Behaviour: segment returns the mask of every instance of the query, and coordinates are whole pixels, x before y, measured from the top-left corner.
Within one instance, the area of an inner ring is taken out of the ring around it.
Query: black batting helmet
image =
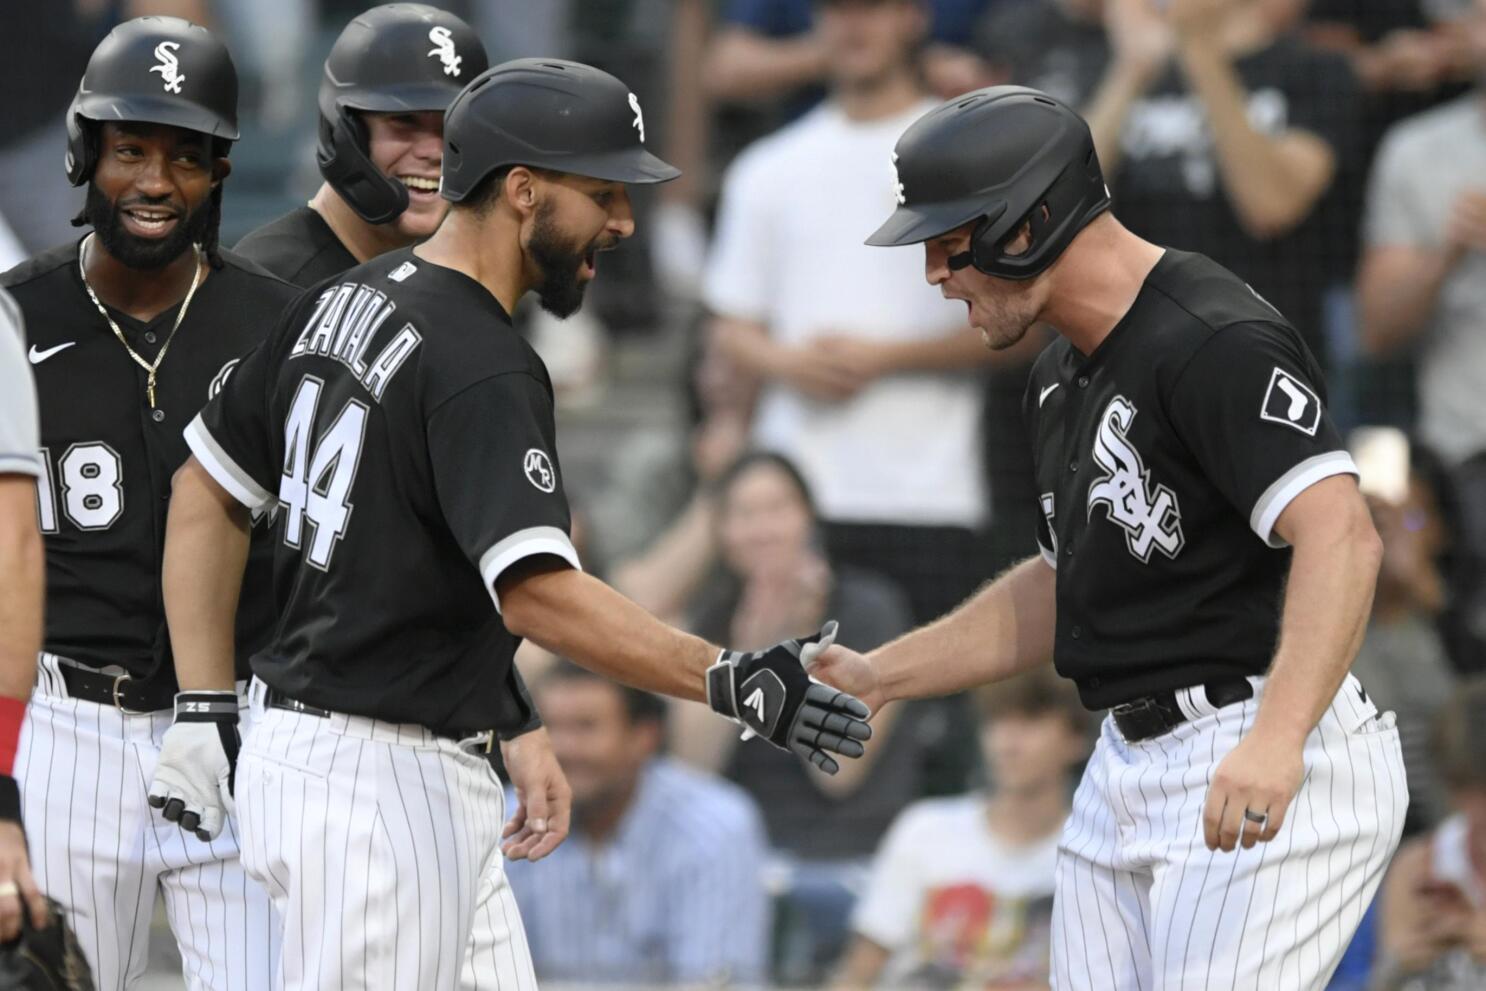
[[[606,72],[581,63],[554,59],[520,59],[497,65],[472,81],[450,106],[446,114],[441,192],[445,198],[456,203],[468,198],[484,178],[502,167],[521,165],[618,182],[644,184],[664,182],[680,176],[680,171],[646,150],[644,117],[637,96],[620,80]]]
[[[952,269],[972,264],[984,274],[1010,279],[1030,279],[1048,268],[1087,224],[1109,207],[1110,201],[1088,125],[1076,112],[1040,91],[1020,86],[997,86],[976,91],[943,104],[917,120],[898,140],[894,154],[898,208],[865,243],[881,246],[907,245],[930,240],[976,219],[969,250],[948,259]],[[1003,249],[1025,222],[1030,222],[1031,244],[1023,253],[1010,255]]]
[[[173,125],[206,134],[216,139],[222,152],[239,137],[237,118],[237,74],[228,50],[208,29],[177,17],[149,16],[131,19],[115,27],[94,50],[66,117],[68,143],[65,164],[68,179],[75,187],[89,180],[98,161],[97,130],[87,122],[128,121]]]
[[[390,222],[408,208],[408,193],[402,183],[383,174],[370,160],[367,130],[355,112],[444,111],[466,83],[486,70],[489,61],[481,41],[468,24],[452,14],[426,4],[395,3],[374,7],[352,20],[337,39],[327,59],[318,98],[319,116],[318,164],[323,177],[364,221],[375,224]]]

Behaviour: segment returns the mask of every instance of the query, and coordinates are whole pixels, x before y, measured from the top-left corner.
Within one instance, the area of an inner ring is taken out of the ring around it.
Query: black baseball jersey
[[[355,266],[358,261],[336,236],[320,214],[309,206],[303,206],[245,235],[234,248],[235,252],[294,285],[305,288],[318,284]]]
[[[1055,665],[1076,682],[1086,705],[1097,710],[1161,690],[1190,686],[1225,676],[1264,674],[1278,638],[1282,586],[1290,556],[1271,528],[1293,497],[1318,480],[1356,470],[1325,410],[1325,392],[1318,366],[1291,324],[1236,276],[1201,255],[1167,249],[1129,310],[1094,353],[1086,357],[1061,337],[1038,357],[1024,401],[1042,509],[1038,538],[1043,555],[1057,570]]]
[[[263,340],[297,290],[230,252],[222,252],[224,267],[204,277],[157,373],[157,408],[146,402],[146,372],[132,360],[86,293],[79,268],[79,243],[74,242],[37,255],[0,277],[20,305],[26,322],[40,410],[43,473],[38,482],[38,514],[45,541],[47,582],[45,650],[94,666],[120,665],[136,677],[174,678],[163,611],[160,572],[171,478],[189,452],[180,431],[222,385],[241,357]],[[272,618],[272,600],[267,591],[269,543],[259,539],[239,614],[239,663],[245,672],[247,654],[263,642]],[[154,361],[174,325],[180,307],[172,307],[147,324],[110,309],[130,345],[146,360]]]
[[[280,621],[270,645],[253,657],[253,670],[265,683],[298,700],[323,708],[427,727],[450,736],[492,728],[505,732],[528,723],[532,713],[511,661],[518,641],[502,624],[492,584],[507,567],[532,555],[554,555],[578,565],[568,534],[569,514],[555,455],[552,389],[545,367],[483,285],[402,249],[358,266],[302,296],[267,342],[250,356],[186,432],[193,451],[224,488],[253,509],[277,505],[275,579]]]

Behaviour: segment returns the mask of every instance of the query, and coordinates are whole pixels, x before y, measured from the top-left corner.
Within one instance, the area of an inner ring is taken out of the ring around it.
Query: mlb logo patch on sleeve
[[[1300,379],[1277,366],[1273,372],[1264,400],[1261,412],[1262,419],[1286,425],[1310,436],[1315,435],[1321,421],[1321,403],[1315,392]]]

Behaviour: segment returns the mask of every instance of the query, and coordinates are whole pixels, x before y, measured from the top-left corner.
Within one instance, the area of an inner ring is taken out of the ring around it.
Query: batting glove
[[[234,814],[233,788],[239,745],[238,720],[239,704],[236,692],[214,691],[178,692],[175,701],[175,723],[165,732],[149,793],[149,803],[161,811],[161,816],[208,843],[220,834],[228,816]]]
[[[871,737],[868,707],[856,698],[811,678],[803,667],[834,640],[838,624],[829,621],[819,634],[800,640],[788,640],[752,654],[725,650],[707,673],[707,695],[710,708],[745,727],[744,740],[758,734],[779,748],[794,752],[828,774],[835,774],[840,766],[830,753],[856,758],[864,753],[863,742]]]

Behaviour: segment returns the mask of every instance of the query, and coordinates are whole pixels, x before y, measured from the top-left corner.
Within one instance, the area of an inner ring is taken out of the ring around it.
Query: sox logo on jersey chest
[[[1101,416],[1093,447],[1093,458],[1106,473],[1089,486],[1087,507],[1091,518],[1096,506],[1103,505],[1110,520],[1125,531],[1128,550],[1143,563],[1148,563],[1154,548],[1173,560],[1184,546],[1177,496],[1166,485],[1152,485],[1139,451],[1130,443],[1127,434],[1137,412],[1133,404],[1122,396],[1116,396],[1109,402]]]

